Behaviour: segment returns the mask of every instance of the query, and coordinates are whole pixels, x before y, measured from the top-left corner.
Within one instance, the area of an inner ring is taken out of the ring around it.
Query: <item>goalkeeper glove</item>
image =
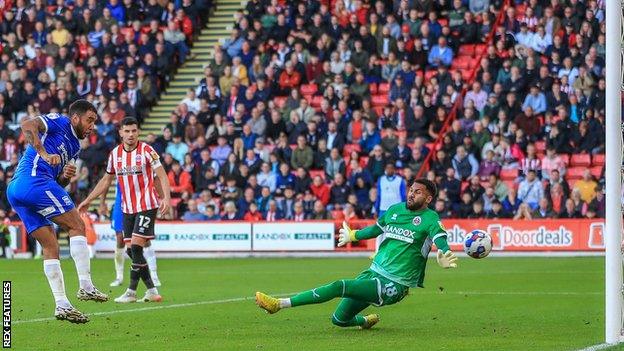
[[[352,230],[347,224],[346,221],[343,221],[343,225],[339,232],[338,242],[338,246],[341,247],[347,244],[347,243],[357,241],[356,236],[355,238],[356,230]]]
[[[457,258],[451,250],[449,250],[445,253],[442,252],[442,250],[438,250],[437,255],[437,261],[438,263],[441,267],[446,269],[451,268],[457,268]]]

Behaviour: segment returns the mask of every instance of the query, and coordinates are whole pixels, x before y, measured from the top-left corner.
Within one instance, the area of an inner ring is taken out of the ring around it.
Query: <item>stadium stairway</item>
[[[214,46],[229,36],[236,11],[245,6],[246,1],[236,0],[217,0],[217,9],[209,18],[207,26],[201,30],[198,38],[194,42],[191,52],[195,57],[188,60],[177,71],[163,94],[151,110],[142,127],[142,138],[151,133],[160,134],[164,125],[169,122],[170,114],[185,96],[189,88],[195,88],[203,76],[203,69],[214,56]]]
[[[165,92],[163,92],[143,123],[141,130],[141,138],[145,138],[149,132],[160,135],[162,129],[169,121],[171,113],[185,96],[189,88],[195,88],[203,76],[203,69],[214,56],[214,47],[230,35],[235,12],[240,9],[245,7],[247,1],[241,0],[216,0],[217,8],[214,13],[210,16],[206,27],[201,29],[199,36],[193,43],[191,53],[194,57],[190,58],[176,71]],[[109,207],[114,203],[116,185],[110,187],[107,197],[107,203]],[[100,202],[96,200],[91,207],[95,211]]]

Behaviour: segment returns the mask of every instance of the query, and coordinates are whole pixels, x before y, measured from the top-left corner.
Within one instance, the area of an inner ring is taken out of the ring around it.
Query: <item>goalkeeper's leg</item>
[[[256,293],[256,303],[265,310],[270,313],[274,313],[283,308],[294,307],[311,304],[323,303],[338,297],[348,298],[363,302],[376,304],[380,303],[378,291],[378,281],[374,279],[346,279],[342,280],[338,280],[326,285],[302,292],[290,298],[277,299],[261,293]]]
[[[377,315],[365,316],[367,317],[358,314],[370,305],[369,303],[348,298],[343,298],[331,318],[333,324],[342,327],[350,327],[355,326],[366,327],[370,324],[369,320],[374,316],[378,319]]]

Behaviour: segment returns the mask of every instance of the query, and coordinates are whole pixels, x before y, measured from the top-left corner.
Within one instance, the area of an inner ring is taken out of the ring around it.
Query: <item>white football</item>
[[[469,233],[466,236],[464,244],[464,250],[467,255],[473,258],[478,259],[484,258],[488,256],[491,251],[492,247],[492,239],[490,235],[486,232],[481,230],[474,230]]]

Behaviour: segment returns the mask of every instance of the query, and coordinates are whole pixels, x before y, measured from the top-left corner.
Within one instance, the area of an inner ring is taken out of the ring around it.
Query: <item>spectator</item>
[[[291,166],[295,169],[301,167],[305,169],[309,169],[312,166],[314,157],[312,149],[308,146],[307,147],[306,136],[300,135],[297,139],[297,147],[293,151],[291,161]]]
[[[165,151],[173,156],[174,159],[180,163],[184,163],[184,156],[188,153],[189,149],[188,145],[182,141],[182,136],[178,135],[174,135],[172,141],[168,143],[168,145]]]
[[[268,207],[265,216],[265,221],[270,222],[272,222],[283,219],[283,214],[278,210],[276,201],[271,199],[268,203]]]
[[[541,183],[537,177],[535,170],[529,170],[525,179],[519,184],[518,197],[523,203],[528,205],[532,209],[537,209],[539,201],[544,195],[543,187]]]
[[[341,156],[337,148],[333,148],[330,153],[330,156],[326,159],[325,166],[325,174],[329,179],[333,180],[337,174],[346,175],[346,168],[344,160]]]
[[[187,204],[188,208],[188,209],[184,214],[182,218],[183,221],[203,221],[208,220],[208,217],[204,214],[198,211],[197,204],[195,200],[189,200]]]
[[[438,44],[433,46],[430,51],[428,57],[428,61],[429,65],[435,68],[441,65],[450,66],[453,59],[453,54],[452,49],[447,46],[447,40],[443,37],[438,38]]]
[[[180,197],[184,193],[193,193],[193,188],[191,180],[191,175],[187,172],[183,170],[180,165],[179,161],[173,160],[172,167],[168,174],[169,182],[171,186],[171,193],[172,197]]]
[[[552,210],[550,209],[550,205],[547,198],[540,198],[538,208],[536,209],[532,212],[532,218],[537,219],[552,219],[557,217],[556,213]]]
[[[254,222],[258,222],[262,220],[263,218],[262,214],[258,211],[258,207],[256,203],[251,203],[243,218],[244,221]]]
[[[234,220],[238,220],[242,219],[239,216],[235,203],[233,201],[229,201],[225,203],[224,208],[224,212],[222,216],[221,215],[221,220],[227,221]]]
[[[574,187],[574,191],[578,190],[581,198],[585,203],[589,203],[593,200],[596,195],[596,190],[597,182],[593,178],[589,169],[585,169],[583,173],[583,178],[575,182]]]
[[[466,153],[466,149],[462,146],[458,146],[456,150],[457,150],[455,157],[453,157],[452,161],[453,167],[455,171],[455,175],[457,179],[464,181],[474,176],[478,173],[479,165],[473,154]]]

